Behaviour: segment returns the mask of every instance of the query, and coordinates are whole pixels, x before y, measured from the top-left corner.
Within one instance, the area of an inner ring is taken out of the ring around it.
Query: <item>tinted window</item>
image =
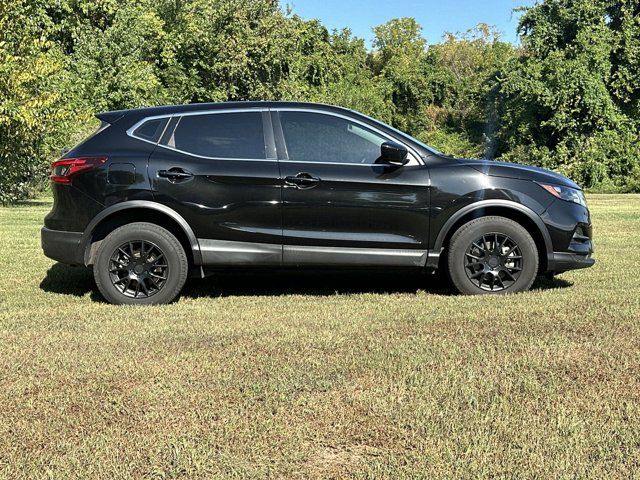
[[[290,160],[305,162],[323,162],[346,163],[373,164],[380,156],[380,147],[387,139],[362,126],[358,123],[330,115],[304,112],[281,112],[280,117]]]
[[[168,140],[168,145],[180,150],[202,156],[220,158],[265,159],[265,144],[261,113],[257,112],[196,115],[182,116],[173,134]]]
[[[156,119],[150,120],[144,123],[135,130],[134,135],[137,137],[156,142],[159,138],[166,123],[168,119],[166,117],[161,119]]]

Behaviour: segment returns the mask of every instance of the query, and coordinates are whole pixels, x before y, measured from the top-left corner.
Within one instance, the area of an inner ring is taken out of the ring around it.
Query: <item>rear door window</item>
[[[188,153],[204,157],[228,159],[266,159],[265,139],[261,112],[231,112],[191,115],[183,115],[179,120],[173,132],[164,143],[169,147]]]

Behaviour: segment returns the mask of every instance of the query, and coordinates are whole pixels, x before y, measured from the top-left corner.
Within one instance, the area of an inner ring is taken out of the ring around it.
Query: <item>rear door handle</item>
[[[316,186],[321,182],[320,178],[312,176],[311,174],[305,172],[301,172],[295,176],[289,176],[285,177],[285,184],[289,185],[294,186],[301,189],[308,188],[312,188]]]
[[[172,168],[168,170],[159,170],[157,173],[158,177],[170,179],[168,180],[172,181],[184,180],[192,177],[195,176],[191,173],[179,168]]]

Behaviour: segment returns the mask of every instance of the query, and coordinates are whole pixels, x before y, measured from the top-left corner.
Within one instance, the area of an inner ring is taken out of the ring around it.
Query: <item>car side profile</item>
[[[594,265],[590,214],[580,187],[564,176],[539,168],[492,161],[454,159],[383,123],[356,112],[334,106],[287,102],[236,102],[155,107],[97,114],[102,124],[94,134],[53,163],[51,177],[54,202],[41,230],[44,255],[65,264],[92,266],[96,283],[105,300],[117,304],[163,304],[176,299],[189,275],[203,276],[221,269],[236,267],[403,267],[433,271],[444,268],[458,292],[469,294],[500,294],[528,290],[538,275],[550,275]]]

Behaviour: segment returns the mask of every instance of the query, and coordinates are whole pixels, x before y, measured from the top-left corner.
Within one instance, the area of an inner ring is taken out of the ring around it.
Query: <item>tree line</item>
[[[400,128],[447,154],[464,157],[485,157],[542,166],[562,172],[589,188],[604,191],[640,191],[640,0],[544,0],[522,11],[518,28],[520,46],[503,41],[498,33],[484,23],[464,33],[447,33],[439,43],[428,45],[415,19],[397,18],[375,28],[372,49],[347,29],[330,31],[317,20],[305,20],[271,0],[14,0],[0,3],[0,202],[7,203],[30,196],[46,185],[49,163],[65,148],[95,128],[94,112],[164,104],[262,99],[325,102],[355,109]]]

